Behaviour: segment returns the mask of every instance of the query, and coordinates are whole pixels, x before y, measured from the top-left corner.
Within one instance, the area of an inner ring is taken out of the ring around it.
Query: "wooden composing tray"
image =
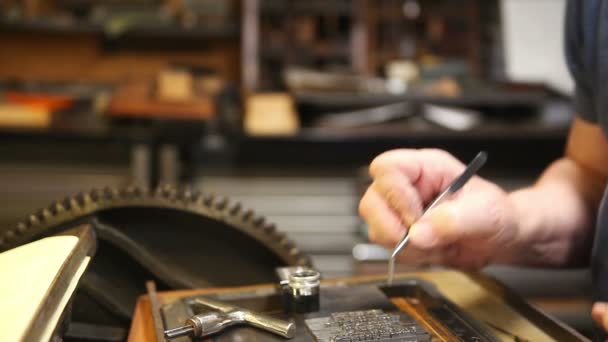
[[[432,272],[408,273],[399,275],[394,285],[390,287],[386,286],[384,277],[369,277],[323,280],[321,287],[321,307],[319,312],[289,316],[283,312],[280,297],[276,285],[272,284],[234,288],[207,289],[161,292],[157,297],[163,328],[173,328],[182,324],[191,314],[198,314],[184,305],[186,299],[195,296],[203,296],[223,301],[245,308],[266,313],[278,317],[296,319],[297,335],[289,341],[316,341],[315,337],[305,320],[329,316],[333,313],[369,310],[381,310],[387,313],[402,313],[419,324],[432,338],[426,339],[422,334],[420,340],[447,341],[585,341],[586,339],[574,331],[538,311],[496,281],[480,274],[471,274],[453,271]],[[157,341],[149,297],[144,295],[138,301],[128,341]],[[214,341],[287,341],[247,325],[228,328],[223,332],[205,340]],[[181,338],[173,341],[181,342],[190,341],[190,338]],[[393,341],[388,339],[375,341]]]

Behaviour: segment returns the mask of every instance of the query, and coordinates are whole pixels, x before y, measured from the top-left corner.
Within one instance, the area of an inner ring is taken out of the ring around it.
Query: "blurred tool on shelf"
[[[221,81],[213,80],[213,76],[195,76],[190,70],[178,69],[166,69],[160,72],[155,80],[139,80],[129,81],[118,87],[111,99],[107,111],[108,116],[117,118],[122,117],[157,118],[184,120],[206,120],[212,118],[216,112],[214,97],[219,91]]]
[[[285,93],[267,93],[265,94],[259,94],[251,95],[246,99],[244,127],[246,133],[252,135],[292,135],[296,134],[299,128],[299,120],[295,109],[295,105],[291,96]]]

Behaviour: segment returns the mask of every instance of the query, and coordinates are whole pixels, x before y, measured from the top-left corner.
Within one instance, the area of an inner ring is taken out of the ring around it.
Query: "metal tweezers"
[[[487,161],[487,153],[482,151],[478,153],[474,159],[469,163],[461,175],[456,178],[451,184],[436,197],[434,201],[429,204],[424,210],[421,216],[423,216],[446,198],[459,190],[472,178]],[[409,240],[409,233],[410,229],[408,229],[404,236],[394,249],[389,259],[388,276],[388,285],[392,285],[394,276],[394,265],[396,257],[407,244]]]

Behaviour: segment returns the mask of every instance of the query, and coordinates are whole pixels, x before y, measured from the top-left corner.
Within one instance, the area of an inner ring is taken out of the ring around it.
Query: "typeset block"
[[[307,326],[318,342],[349,342],[360,341],[387,342],[400,341],[404,342],[431,341],[431,335],[423,327],[407,314],[402,312],[388,313],[381,310],[365,310],[363,311],[355,311],[334,313],[327,317],[315,318],[309,319],[305,321]]]

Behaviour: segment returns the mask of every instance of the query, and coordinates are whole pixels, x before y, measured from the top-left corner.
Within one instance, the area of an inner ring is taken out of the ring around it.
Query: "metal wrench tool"
[[[286,321],[221,302],[206,298],[198,297],[190,301],[189,305],[194,306],[198,306],[214,310],[214,311],[202,314],[196,315],[187,320],[183,326],[164,331],[164,337],[170,340],[183,336],[189,336],[197,338],[217,333],[230,326],[240,324],[246,324],[278,335],[288,339],[294,337],[296,332],[296,326],[293,320]]]
[[[446,198],[459,190],[472,178],[487,161],[487,153],[482,151],[478,153],[474,159],[468,164],[464,171],[425,208],[421,216],[423,216]],[[388,286],[392,285],[394,276],[395,258],[407,244],[409,240],[409,228],[404,236],[394,249],[389,259],[388,274]]]

